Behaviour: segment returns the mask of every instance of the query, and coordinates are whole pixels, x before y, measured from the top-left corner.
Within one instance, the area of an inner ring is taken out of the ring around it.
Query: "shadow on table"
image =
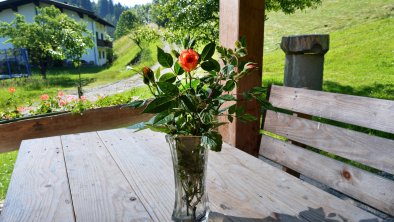
[[[298,216],[283,214],[275,213],[271,216],[264,218],[247,218],[243,217],[229,216],[216,212],[211,212],[209,215],[209,222],[300,222],[308,221],[331,222],[346,222],[350,220],[340,215],[335,213],[331,213],[326,216],[322,208],[312,209],[314,208],[309,208],[308,210],[300,212]],[[358,222],[378,222],[378,219],[365,219]]]

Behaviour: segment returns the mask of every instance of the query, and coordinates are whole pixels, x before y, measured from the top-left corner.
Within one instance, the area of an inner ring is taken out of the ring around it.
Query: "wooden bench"
[[[273,106],[280,109],[275,111],[269,110],[265,112],[263,119],[263,129],[269,133],[262,136],[259,154],[284,166],[322,183],[355,199],[389,215],[394,216],[394,181],[380,176],[384,172],[391,177],[394,172],[394,101],[354,96],[295,88],[277,86],[273,85],[269,92],[269,101]],[[353,127],[365,132],[357,131],[340,127],[348,124],[360,127]],[[388,138],[366,134],[368,128]],[[357,163],[361,168],[348,164],[351,161]],[[267,136],[274,134],[281,136]],[[301,118],[309,115],[310,118]]]

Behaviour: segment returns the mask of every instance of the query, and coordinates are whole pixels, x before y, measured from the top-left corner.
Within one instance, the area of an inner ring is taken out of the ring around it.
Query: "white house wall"
[[[11,9],[5,9],[7,10],[3,10],[0,14],[0,21],[10,23],[15,17],[15,12]],[[12,48],[12,44],[8,43],[4,43],[7,39],[8,38],[0,38],[0,43],[2,43],[4,44],[0,44],[0,49],[4,50],[5,49]]]
[[[97,46],[96,35],[96,31],[98,34],[98,38],[101,39],[101,34],[103,37],[106,32],[106,26],[94,20],[87,15],[83,13],[83,22],[87,25],[87,29],[92,33],[92,37],[94,42],[94,47],[88,50],[81,59],[89,63],[93,63],[97,65],[104,65],[107,61],[107,48]],[[34,18],[36,14],[36,6],[32,3],[18,6],[18,13],[24,15],[27,22],[33,22]],[[0,21],[2,21],[10,23],[15,17],[15,12],[11,9],[7,9],[0,12]],[[67,9],[63,9],[63,13],[64,13],[77,21],[82,21],[78,13]],[[7,49],[12,48],[12,44],[4,44],[7,38],[0,38],[0,49]],[[50,4],[40,3],[40,7],[46,7],[51,6]],[[102,54],[99,56],[99,52]],[[105,56],[103,57],[103,53]]]

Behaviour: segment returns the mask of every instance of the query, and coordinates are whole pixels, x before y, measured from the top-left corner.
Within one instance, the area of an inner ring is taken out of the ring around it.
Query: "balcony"
[[[113,47],[113,43],[112,42],[107,40],[97,39],[97,46],[100,47],[106,47],[111,48]]]

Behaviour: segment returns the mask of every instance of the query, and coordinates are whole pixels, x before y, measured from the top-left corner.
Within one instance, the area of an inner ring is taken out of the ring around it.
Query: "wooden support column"
[[[255,71],[241,80],[237,88],[233,93],[238,95],[237,98],[241,100],[236,103],[243,106],[247,112],[257,117],[258,121],[244,123],[235,119],[233,122],[219,128],[219,130],[223,137],[224,141],[250,154],[257,156],[260,139],[259,131],[260,129],[260,108],[256,101],[250,102],[243,101],[242,92],[256,86],[261,86],[262,82],[262,63],[263,49],[264,27],[264,22],[265,0],[220,0],[220,44],[228,48],[234,48],[235,41],[239,40],[242,36],[246,37],[248,52],[247,60],[252,61],[257,63],[259,68]]]

